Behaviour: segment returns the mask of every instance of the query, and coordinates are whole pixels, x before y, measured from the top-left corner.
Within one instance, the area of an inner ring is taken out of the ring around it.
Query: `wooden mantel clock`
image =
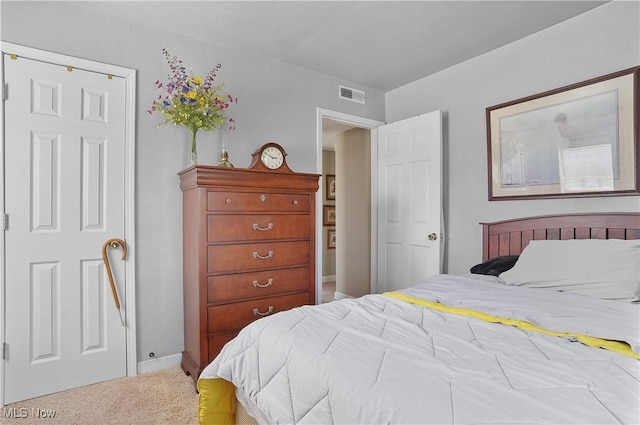
[[[293,173],[293,172],[286,163],[286,153],[282,146],[274,142],[269,142],[257,149],[252,155],[252,161],[248,168],[256,170],[272,171],[288,173]]]

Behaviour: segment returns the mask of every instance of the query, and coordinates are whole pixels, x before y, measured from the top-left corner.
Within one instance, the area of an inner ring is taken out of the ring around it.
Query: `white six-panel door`
[[[126,334],[114,304],[102,259],[102,244],[111,237],[124,238],[125,212],[124,162],[125,148],[125,82],[123,78],[50,64],[20,57],[14,59],[4,56],[4,73],[9,95],[5,103],[5,211],[8,216],[8,227],[5,233],[5,325],[4,402],[8,403],[87,384],[127,375]],[[125,263],[120,258],[122,251],[108,249],[122,305],[125,301]]]
[[[441,184],[442,166],[441,151],[442,139],[440,110],[426,114],[378,127],[378,292],[402,289],[415,284],[427,277],[441,272],[442,240],[442,195]]]

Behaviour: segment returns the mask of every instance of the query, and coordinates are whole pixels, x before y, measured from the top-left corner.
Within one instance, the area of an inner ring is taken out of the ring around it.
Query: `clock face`
[[[268,146],[262,151],[261,160],[264,165],[270,169],[276,170],[282,165],[284,161],[284,157],[283,152],[279,149],[273,146]]]

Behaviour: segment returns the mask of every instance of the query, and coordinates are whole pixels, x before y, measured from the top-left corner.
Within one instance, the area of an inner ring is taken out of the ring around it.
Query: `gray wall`
[[[487,181],[485,108],[491,106],[603,75],[640,64],[640,2],[613,1],[548,29],[423,79],[386,93],[386,122],[392,122],[435,110],[443,110],[444,132],[444,204],[447,235],[446,244],[445,271],[456,274],[468,272],[471,266],[481,261],[481,229],[479,222],[523,216],[575,212],[624,211],[640,211],[640,200],[637,196],[549,199],[544,200],[488,201]]]
[[[331,229],[335,229],[335,226],[323,226],[322,235],[322,245],[323,249],[322,262],[322,276],[335,280],[336,270],[336,249],[327,249],[327,232]],[[335,200],[327,200],[326,197],[327,186],[324,184],[326,175],[335,175],[335,150],[323,150],[323,159],[322,163],[323,167],[322,198],[323,205],[335,205]]]
[[[171,126],[155,128],[161,117],[148,115],[146,111],[157,94],[153,81],[166,79],[168,68],[161,53],[163,47],[178,56],[196,72],[204,74],[218,63],[224,65],[218,77],[240,101],[231,108],[231,115],[237,120],[238,131],[229,135],[230,160],[238,167],[249,166],[252,152],[267,141],[278,141],[286,150],[288,163],[296,171],[317,173],[316,142],[316,111],[317,107],[379,120],[384,119],[384,97],[383,93],[326,75],[176,35],[129,23],[125,20],[97,14],[64,2],[5,2],[1,2],[1,40],[31,47],[138,70],[136,149],[137,277],[137,329],[139,362],[148,359],[148,353],[153,352],[158,357],[180,353],[183,349],[182,290],[182,227],[181,194],[176,173],[187,165],[187,133],[185,129]],[[214,164],[219,160],[220,141],[214,134],[204,133],[199,136],[199,163]],[[341,101],[337,97],[339,83],[367,91],[367,105]]]

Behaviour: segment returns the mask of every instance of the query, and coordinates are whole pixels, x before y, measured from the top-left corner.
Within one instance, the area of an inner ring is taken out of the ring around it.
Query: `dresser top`
[[[234,168],[200,165],[193,165],[179,172],[180,186],[183,191],[200,187],[241,188],[257,188],[266,189],[275,188],[317,192],[319,186],[318,182],[320,175],[307,173],[281,173],[240,168]]]

